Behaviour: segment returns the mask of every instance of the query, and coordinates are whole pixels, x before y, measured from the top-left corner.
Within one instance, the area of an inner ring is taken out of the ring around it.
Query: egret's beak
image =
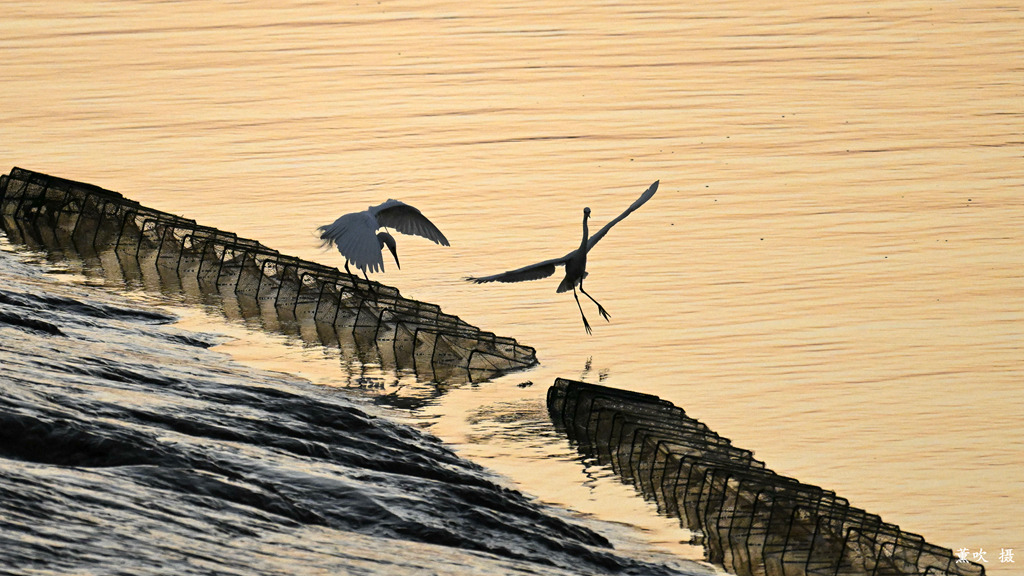
[[[399,269],[401,268],[397,254],[397,248],[395,239],[387,232],[379,232],[377,236],[382,246],[387,246],[389,250],[392,254]]]
[[[389,247],[389,248],[391,252],[392,253],[396,263],[396,265],[400,270],[400,264],[398,259],[396,246],[392,243]]]

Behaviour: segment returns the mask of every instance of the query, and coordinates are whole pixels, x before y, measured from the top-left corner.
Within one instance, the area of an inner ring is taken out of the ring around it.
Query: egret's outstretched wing
[[[598,231],[589,237],[587,250],[590,251],[596,244],[610,229],[614,225],[644,204],[654,195],[658,188],[660,181],[655,181],[635,202],[620,215],[608,223]]]
[[[375,272],[379,270],[383,271],[383,259],[381,251],[381,246],[376,234],[377,221],[366,212],[359,212],[343,215],[331,224],[319,227],[324,246],[334,244],[340,253],[358,268],[365,271]]]
[[[421,236],[443,246],[449,246],[449,242],[437,227],[431,222],[416,208],[394,199],[390,199],[382,204],[369,208],[369,213],[376,218],[377,223],[381,226],[392,228],[404,234]]]
[[[541,279],[551,276],[555,271],[556,265],[564,265],[567,258],[564,257],[545,261],[502,273],[484,277],[468,277],[466,280],[477,283],[483,283],[496,281],[509,283]]]

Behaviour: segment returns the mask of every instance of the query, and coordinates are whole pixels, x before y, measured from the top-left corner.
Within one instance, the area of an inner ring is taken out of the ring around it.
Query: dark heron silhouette
[[[379,205],[370,207],[365,211],[349,213],[340,217],[331,224],[318,227],[324,247],[334,244],[345,259],[345,271],[353,275],[349,267],[349,261],[362,271],[368,282],[367,271],[384,271],[382,251],[385,246],[389,249],[400,269],[395,238],[388,231],[376,232],[380,228],[391,228],[405,234],[421,236],[443,246],[449,246],[449,242],[436,226],[431,222],[416,208],[397,200],[390,199]]]
[[[591,327],[584,314],[576,292],[576,286],[597,305],[599,313],[609,322],[610,314],[590,295],[583,289],[583,281],[588,275],[586,270],[587,254],[613,226],[648,201],[658,189],[659,181],[655,181],[635,202],[620,215],[608,223],[596,233],[588,236],[588,221],[591,211],[589,207],[583,209],[583,227],[582,240],[578,249],[574,250],[562,257],[548,260],[503,273],[482,277],[470,277],[466,279],[475,283],[498,282],[517,282],[541,279],[553,275],[557,266],[565,266],[565,276],[557,288],[558,294],[572,289],[585,327],[588,334],[592,333]]]

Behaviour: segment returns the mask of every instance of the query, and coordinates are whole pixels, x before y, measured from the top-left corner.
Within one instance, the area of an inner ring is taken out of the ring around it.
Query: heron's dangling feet
[[[574,298],[575,298],[579,309],[581,313],[581,317],[583,321],[586,330],[588,334],[592,334],[592,330],[590,325],[583,312],[574,286],[573,290],[574,294]]]
[[[580,291],[584,293],[589,299],[597,305],[599,314],[606,320],[610,322],[610,314],[591,296],[584,290],[582,280],[581,280],[579,285]]]

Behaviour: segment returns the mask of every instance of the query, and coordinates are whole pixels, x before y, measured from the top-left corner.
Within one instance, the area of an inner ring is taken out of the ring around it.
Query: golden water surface
[[[449,249],[409,235],[398,238],[402,267],[378,278],[473,324],[537,348],[540,367],[474,386],[443,387],[428,407],[408,416],[540,499],[641,529],[654,545],[688,556],[687,535],[605,471],[585,466],[548,422],[542,399],[554,377],[580,378],[667,398],[779,472],[835,491],[852,503],[946,548],[985,551],[989,574],[1009,574],[1024,561],[1024,27],[1022,6],[998,1],[798,2],[447,2],[424,0],[337,2],[14,1],[5,3],[0,28],[0,163],[97,184],[151,206],[254,239],[292,255],[341,266],[339,254],[319,249],[314,227],[394,196],[421,209],[452,241]],[[593,209],[591,227],[601,227],[659,178],[662,187],[648,204],[615,227],[590,255],[586,288],[612,314],[609,324],[586,298],[581,301],[595,333],[586,335],[572,295],[554,293],[559,277],[524,284],[472,285],[463,280],[561,256],[579,244],[583,206]],[[242,358],[330,383],[351,382],[351,374],[320,352],[266,339],[205,317],[192,323],[240,337],[224,348]],[[1002,549],[1015,549],[1016,563],[999,562]]]

